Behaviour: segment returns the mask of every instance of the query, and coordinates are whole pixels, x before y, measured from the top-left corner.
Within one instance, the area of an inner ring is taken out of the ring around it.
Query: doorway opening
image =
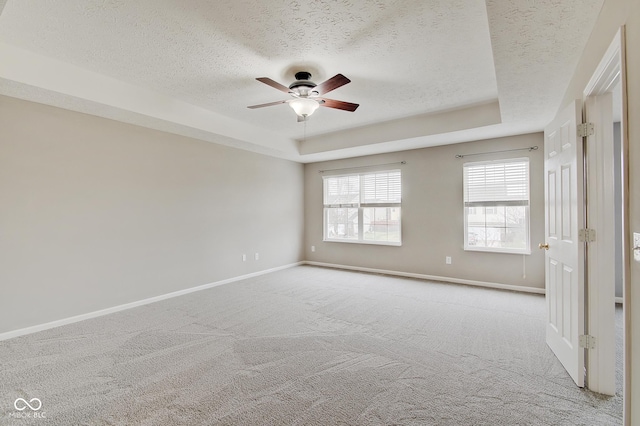
[[[594,240],[589,239],[586,260],[586,334],[595,337],[595,345],[586,350],[587,385],[589,389],[606,395],[625,394],[625,329],[629,324],[625,321],[624,302],[626,291],[628,256],[628,222],[627,181],[626,88],[624,60],[624,26],[619,31],[600,63],[589,83],[584,90],[584,118],[589,127],[585,144],[585,165],[586,173],[585,206],[586,228],[595,230]],[[616,336],[616,323],[622,329]]]

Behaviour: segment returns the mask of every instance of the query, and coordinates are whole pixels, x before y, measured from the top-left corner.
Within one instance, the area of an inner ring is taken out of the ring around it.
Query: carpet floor
[[[0,424],[21,425],[521,425],[618,425],[622,424],[621,357],[619,363],[617,396],[605,397],[577,387],[545,344],[544,296],[306,266],[299,266],[85,321],[0,342]],[[42,407],[38,410],[25,409],[19,398]]]

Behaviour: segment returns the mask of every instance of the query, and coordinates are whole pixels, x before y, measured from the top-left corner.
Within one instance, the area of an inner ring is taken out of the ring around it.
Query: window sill
[[[531,250],[517,250],[501,249],[483,248],[479,247],[477,248],[465,247],[463,251],[487,252],[485,253],[509,254],[531,255]]]
[[[323,242],[333,243],[337,243],[360,244],[371,245],[392,246],[402,246],[402,242],[391,242],[377,241],[355,240],[330,239],[323,239]]]

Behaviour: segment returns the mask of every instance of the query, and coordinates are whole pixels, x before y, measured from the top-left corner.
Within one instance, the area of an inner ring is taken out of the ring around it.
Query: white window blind
[[[520,160],[485,163],[468,163],[464,165],[464,176],[465,186],[464,190],[465,206],[470,207],[477,205],[487,206],[492,205],[529,205],[529,161]]]
[[[401,245],[401,212],[402,182],[400,170],[384,171],[336,176],[328,176],[323,178],[324,195],[324,241],[358,242],[376,244]]]
[[[341,176],[325,179],[324,192],[324,202],[325,206],[338,207],[357,207],[360,196],[360,178],[356,175],[350,176]]]
[[[362,204],[378,204],[401,203],[401,176],[400,171],[392,171],[390,172],[383,172],[363,175],[362,179],[364,184]]]
[[[468,163],[463,165],[465,224],[465,250],[491,251],[513,253],[530,253],[529,232],[529,158],[518,158],[503,160]]]

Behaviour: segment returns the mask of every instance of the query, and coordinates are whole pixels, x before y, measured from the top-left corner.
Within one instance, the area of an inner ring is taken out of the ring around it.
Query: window
[[[529,158],[518,158],[505,160],[467,163],[463,165],[464,175],[464,207],[465,213],[464,246],[465,250],[472,250],[530,254],[529,233]]]
[[[333,241],[378,244],[395,245],[401,245],[401,170],[396,170],[323,177],[324,199],[324,241]]]

